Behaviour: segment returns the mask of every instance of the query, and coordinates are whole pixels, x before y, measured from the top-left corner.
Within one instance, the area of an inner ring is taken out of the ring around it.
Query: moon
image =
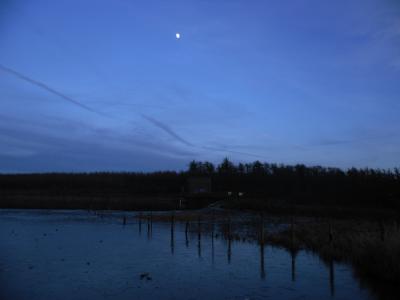
[[[176,33],[176,35],[175,33],[176,39],[180,39],[181,35],[180,33]]]

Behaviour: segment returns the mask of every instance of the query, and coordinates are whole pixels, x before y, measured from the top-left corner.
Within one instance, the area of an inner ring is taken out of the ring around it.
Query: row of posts
[[[263,214],[261,214],[258,241],[259,239],[260,253],[260,276],[263,280],[266,276],[265,267],[265,223]],[[232,251],[232,226],[231,217],[228,216],[226,232],[227,246],[227,255],[228,263],[231,263]],[[139,213],[138,223],[139,235],[142,231],[142,223],[143,219],[147,220],[147,235],[150,239],[152,235],[153,217],[152,213],[148,214],[144,219],[142,213]],[[292,281],[296,281],[296,258],[297,252],[293,244],[290,249],[291,259],[291,274]],[[170,218],[171,228],[171,236],[170,241],[171,253],[174,254],[175,244],[175,216],[173,213]],[[201,257],[201,246],[202,222],[200,215],[197,220],[197,238],[198,256]],[[334,287],[334,267],[333,260],[331,260],[328,265],[329,269],[329,273],[330,291],[333,296],[335,292]],[[211,235],[212,257],[212,261],[214,264],[214,245],[215,231],[214,224],[215,219],[213,216],[211,224]],[[185,246],[189,248],[190,221],[185,221]],[[295,233],[295,225],[294,218],[290,219],[291,242],[294,243]],[[328,232],[329,242],[332,242],[333,236],[332,223],[329,222]],[[122,222],[125,226],[127,222],[126,216],[123,216]]]

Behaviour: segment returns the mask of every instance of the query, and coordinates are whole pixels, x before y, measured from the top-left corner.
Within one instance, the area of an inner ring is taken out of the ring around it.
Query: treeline
[[[173,194],[180,191],[185,182],[184,173],[165,171],[167,172],[139,173],[120,172],[116,173],[106,172],[82,173],[60,173],[26,174],[0,175],[0,192],[13,191],[17,191],[21,192],[28,191],[44,191],[55,194],[70,193],[117,194],[163,194]]]
[[[133,198],[143,195],[172,196],[178,196],[186,192],[187,179],[191,177],[210,177],[212,181],[212,193],[225,196],[227,191],[232,191],[234,196],[239,192],[243,193],[243,199],[257,199],[261,200],[276,199],[281,200],[286,203],[308,204],[372,205],[377,207],[394,208],[400,208],[400,171],[396,168],[391,170],[375,169],[359,169],[353,168],[346,170],[318,166],[310,167],[303,165],[290,165],[256,162],[243,164],[235,164],[225,158],[220,164],[214,165],[209,162],[191,161],[188,170],[182,172],[124,173],[61,173],[0,175],[0,198],[4,206],[4,201],[11,194],[69,196],[77,196],[94,195],[98,197],[112,197],[120,195]]]
[[[213,191],[239,191],[250,197],[258,197],[282,199],[299,204],[303,203],[328,204],[368,204],[384,207],[400,208],[400,171],[397,167],[392,170],[374,169],[367,168],[363,169],[352,168],[347,170],[317,166],[309,167],[301,164],[295,165],[289,165],[269,163],[263,163],[259,161],[243,164],[235,164],[225,158],[222,163],[216,166],[208,162],[200,162],[192,161],[189,166],[188,174],[202,176],[211,176],[213,180]]]

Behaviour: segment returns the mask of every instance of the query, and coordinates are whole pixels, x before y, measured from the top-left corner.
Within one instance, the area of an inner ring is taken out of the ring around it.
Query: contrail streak
[[[75,100],[68,96],[50,87],[46,84],[31,78],[12,69],[0,64],[0,69],[5,72],[11,74],[20,79],[29,83],[45,90],[50,93],[59,97],[66,101],[75,105],[85,110],[105,117],[110,118],[111,117]],[[187,146],[199,148],[199,146],[196,146],[181,137],[175,132],[167,125],[151,117],[141,114],[142,117],[155,126],[159,128],[168,134],[176,140],[182,143]],[[225,152],[250,156],[257,157],[262,157],[254,154],[224,149],[213,147],[205,147],[201,147],[202,148],[208,150],[214,151]]]
[[[177,140],[186,145],[192,147],[195,146],[181,137],[170,128],[170,127],[163,123],[157,120],[143,114],[141,116],[151,123],[164,131]]]
[[[58,91],[50,87],[46,84],[31,78],[12,69],[0,64],[0,69],[7,73],[11,74],[20,79],[29,83],[45,90],[52,94],[53,94],[81,108],[94,113],[104,116],[110,117],[96,110],[95,110],[90,107],[85,105]],[[188,146],[193,146],[193,145],[181,137],[176,133],[168,126],[157,120],[145,115],[141,115],[144,118],[155,126],[161,129],[166,132],[171,136],[182,143]]]
[[[51,93],[81,108],[96,114],[108,117],[108,116],[91,108],[91,107],[85,105],[56,90],[41,82],[33,79],[18,72],[5,66],[0,64],[0,69],[6,72],[15,76],[20,79],[30,83]]]
[[[195,147],[201,149],[209,150],[213,151],[230,153],[234,154],[238,154],[242,155],[255,157],[265,159],[263,156],[258,155],[250,153],[238,151],[230,150],[223,148],[204,146],[198,146],[194,145],[181,137],[176,133],[167,125],[161,122],[143,114],[141,116],[154,125],[158,127],[169,134],[171,136],[182,143],[186,145],[191,147]]]
[[[267,159],[266,158],[260,155],[250,153],[246,152],[231,150],[227,150],[229,149],[214,147],[204,146],[201,148],[208,150],[221,152],[225,152],[234,154],[238,154],[248,156],[255,157],[263,159]]]

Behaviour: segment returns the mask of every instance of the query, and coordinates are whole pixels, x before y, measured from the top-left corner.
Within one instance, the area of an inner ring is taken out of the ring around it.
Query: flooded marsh
[[[0,299],[7,299],[377,299],[364,284],[354,277],[352,268],[344,264],[323,261],[316,255],[307,251],[289,251],[266,243],[249,242],[233,234],[234,221],[230,230],[227,224],[212,223],[205,219],[194,219],[189,222],[168,215],[161,221],[155,216],[150,223],[148,215],[139,218],[139,213],[113,212],[96,213],[81,211],[20,210],[0,210]],[[232,229],[232,236],[225,236]]]

